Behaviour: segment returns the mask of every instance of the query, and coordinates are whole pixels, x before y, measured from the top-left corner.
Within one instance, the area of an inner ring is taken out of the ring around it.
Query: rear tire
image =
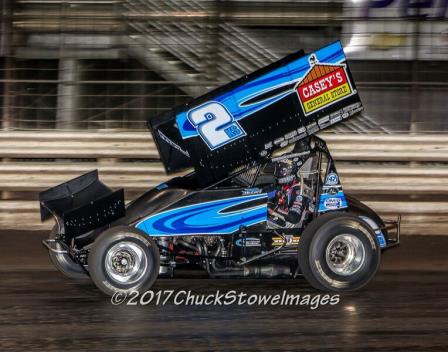
[[[300,238],[298,254],[299,266],[306,279],[314,288],[325,291],[355,291],[367,284],[374,276],[379,268],[381,257],[381,250],[374,233],[370,226],[358,217],[347,213],[336,212],[338,213],[328,213],[320,216],[309,225]]]
[[[107,295],[112,296],[115,292],[122,291],[132,291],[145,292],[152,286],[159,273],[159,253],[158,248],[154,240],[144,233],[137,229],[125,226],[116,226],[105,231],[96,239],[91,248],[88,259],[90,276],[97,287]]]
[[[89,279],[89,276],[83,268],[77,263],[72,260],[69,255],[65,254],[55,253],[49,250],[49,256],[51,261],[56,268],[65,276],[72,279]],[[49,239],[55,239],[57,235],[59,226],[55,225],[50,233]],[[63,250],[62,246],[58,244],[55,244],[54,248],[58,250]]]

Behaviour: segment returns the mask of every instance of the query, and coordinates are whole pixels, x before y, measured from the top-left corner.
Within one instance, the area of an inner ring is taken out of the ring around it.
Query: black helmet
[[[277,178],[283,178],[283,177],[291,175],[293,171],[293,166],[290,164],[286,162],[280,161],[282,162],[277,162],[275,166],[274,175]]]
[[[282,161],[276,163],[274,172],[274,176],[275,176],[279,184],[283,184],[291,182],[294,178],[295,174],[297,171],[297,164],[295,163],[289,163]]]

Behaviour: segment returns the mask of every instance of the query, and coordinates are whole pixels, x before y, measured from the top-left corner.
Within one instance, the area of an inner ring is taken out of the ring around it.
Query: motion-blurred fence
[[[147,133],[122,133],[48,132],[44,133],[22,132],[0,132],[0,158],[1,162],[0,185],[0,229],[48,229],[53,222],[40,223],[37,192],[97,168],[102,180],[115,189],[124,187],[129,200],[173,176],[165,174],[153,142]],[[448,235],[448,219],[445,214],[448,210],[448,135],[427,135],[413,136],[391,135],[333,135],[324,134],[324,138],[328,143],[337,164],[345,191],[364,201],[385,218],[392,219],[402,213],[403,234],[411,235]]]

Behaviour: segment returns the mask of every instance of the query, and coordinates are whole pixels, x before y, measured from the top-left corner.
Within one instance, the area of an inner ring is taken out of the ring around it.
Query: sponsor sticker
[[[328,198],[324,200],[324,207],[329,210],[331,210],[338,209],[342,207],[342,202],[341,198],[336,198],[332,197],[334,198]]]
[[[326,180],[325,185],[332,186],[337,185],[339,183],[339,179],[337,174],[333,172],[332,172],[328,174]]]
[[[241,247],[245,246],[246,247],[257,247],[261,246],[261,243],[259,238],[241,238],[243,239],[239,239],[234,243],[238,246]]]
[[[327,193],[331,195],[335,195],[338,194],[339,190],[337,187],[330,187],[327,189]]]
[[[309,57],[310,69],[300,82],[296,85],[296,90],[304,112],[306,115],[319,110],[340,100],[354,93],[349,81],[345,65],[320,63],[314,54]]]
[[[262,192],[263,191],[259,188],[248,188],[250,189],[245,189],[242,191],[242,195],[249,195],[258,194]]]
[[[386,247],[386,241],[384,236],[382,232],[380,231],[376,233],[376,236],[379,244],[381,248]]]
[[[161,190],[169,187],[168,186],[166,183],[162,183],[157,186],[156,187],[157,190]]]

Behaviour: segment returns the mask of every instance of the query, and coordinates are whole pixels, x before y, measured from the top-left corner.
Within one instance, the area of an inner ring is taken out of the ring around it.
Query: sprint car
[[[226,277],[289,278],[303,277],[316,289],[330,291],[348,291],[360,289],[371,280],[379,268],[382,251],[399,244],[400,221],[383,221],[373,210],[344,192],[336,166],[324,140],[316,136],[316,132],[343,121],[360,112],[362,107],[340,43],[335,42],[311,54],[300,51],[176,108],[148,122],[162,161],[168,174],[188,168],[192,171],[161,184],[125,205],[123,189],[113,191],[100,180],[95,170],[40,193],[41,220],[53,217],[56,223],[48,239],[43,242],[55,267],[69,278],[90,278],[107,296],[119,291],[147,291],[159,276],[173,277],[177,269],[185,266],[202,268],[212,278]]]

